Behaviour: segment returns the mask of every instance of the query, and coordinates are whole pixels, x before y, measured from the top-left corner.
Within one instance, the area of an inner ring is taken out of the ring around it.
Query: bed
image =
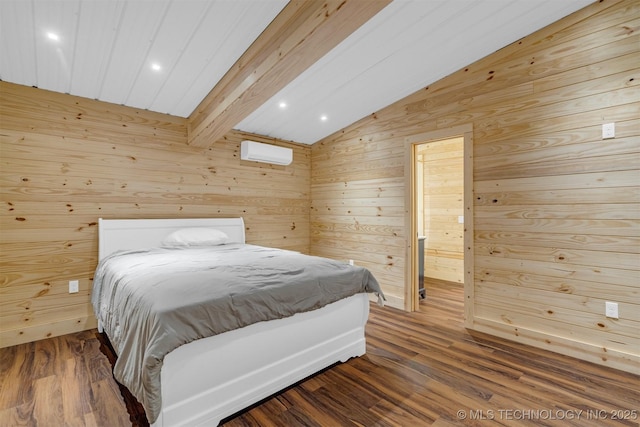
[[[336,300],[316,307],[291,314],[286,310],[278,316],[255,322],[246,321],[235,328],[207,336],[201,336],[204,322],[198,321],[192,332],[198,338],[185,343],[169,343],[177,346],[153,361],[158,360],[158,399],[148,399],[146,382],[151,375],[147,371],[131,376],[127,360],[136,361],[142,358],[129,347],[142,340],[140,331],[157,330],[158,326],[147,319],[162,322],[165,315],[145,311],[149,295],[161,295],[156,284],[145,285],[136,272],[151,270],[161,279],[168,276],[162,269],[166,264],[179,271],[183,264],[173,259],[188,258],[189,269],[201,259],[215,258],[224,265],[208,268],[228,270],[227,257],[240,255],[247,262],[242,268],[260,267],[263,260],[284,256],[291,271],[283,271],[284,275],[297,275],[299,262],[337,262],[286,251],[246,245],[243,218],[205,218],[199,219],[99,220],[99,260],[92,297],[100,332],[104,332],[112,343],[118,358],[114,370],[115,378],[128,388],[143,405],[152,426],[177,426],[218,425],[221,420],[337,362],[365,354],[365,326],[369,312],[369,292],[376,294],[380,305],[384,297],[377,283],[367,270],[360,267],[332,264],[332,271],[348,270],[350,277],[359,277],[364,290],[345,296],[331,296]],[[185,232],[197,232],[199,236],[218,231],[225,237],[224,244],[211,248],[182,248],[180,238],[175,247],[165,248],[167,237]],[[136,283],[133,292],[113,307],[107,309],[107,295],[114,295],[119,281]],[[217,313],[210,329],[236,318],[217,310],[208,310]],[[190,308],[181,312],[166,311],[171,319],[184,317],[184,313],[200,312],[200,307]],[[158,342],[172,342],[174,331],[183,328],[171,326]],[[143,320],[128,335],[122,331],[134,323],[127,315]],[[183,293],[194,292],[193,300],[201,301],[196,285],[188,285]],[[330,283],[335,279],[331,276],[314,281],[327,282],[331,294],[337,291]],[[296,296],[296,300],[314,300],[307,291],[302,297]],[[126,309],[123,302],[132,301],[134,310]],[[241,283],[255,278],[258,274],[242,277]],[[241,312],[261,313],[263,309],[249,309]],[[268,290],[276,295],[285,291]],[[144,262],[131,257],[141,255]],[[234,292],[234,301],[241,301]],[[142,388],[142,397],[135,393]]]

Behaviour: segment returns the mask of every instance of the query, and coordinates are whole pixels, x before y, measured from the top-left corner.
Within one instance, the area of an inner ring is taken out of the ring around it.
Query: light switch
[[[608,123],[602,125],[602,139],[608,139],[615,138],[615,123]]]

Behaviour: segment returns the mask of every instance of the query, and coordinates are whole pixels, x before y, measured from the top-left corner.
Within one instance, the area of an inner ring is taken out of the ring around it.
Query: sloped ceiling
[[[0,0],[0,80],[185,117],[189,117],[225,74],[288,3],[283,0]],[[394,0],[276,94],[235,125],[236,129],[303,143],[311,144],[505,46],[589,4],[592,0]]]

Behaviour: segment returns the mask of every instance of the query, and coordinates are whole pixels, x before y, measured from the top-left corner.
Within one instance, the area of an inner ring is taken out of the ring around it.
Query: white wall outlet
[[[615,123],[608,123],[602,125],[602,139],[608,139],[615,138]]]
[[[70,280],[69,283],[69,293],[78,293],[79,291],[79,281],[77,280]]]
[[[349,260],[349,265],[353,265],[352,266],[354,265],[354,260],[352,259]]]
[[[464,224],[464,217],[465,216],[461,215],[459,216],[458,217],[458,223],[460,224]]]
[[[605,302],[605,313],[606,317],[618,319],[619,318],[618,309],[618,303],[612,302]]]

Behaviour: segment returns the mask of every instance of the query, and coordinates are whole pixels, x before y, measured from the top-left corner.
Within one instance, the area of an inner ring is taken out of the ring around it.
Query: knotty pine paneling
[[[93,273],[97,263],[97,218],[159,218],[244,216],[247,242],[309,253],[310,147],[232,131],[209,149],[189,147],[186,142],[186,123],[184,119],[6,83],[0,81],[1,153],[0,189],[3,209],[0,218],[0,346],[7,346],[96,327],[90,300]],[[239,145],[244,138],[291,147],[294,151],[294,163],[285,167],[239,160]],[[79,280],[80,293],[68,294],[68,280]]]
[[[377,265],[377,272],[385,272],[378,261],[388,257],[405,262],[408,234],[401,211],[409,209],[404,197],[406,138],[459,125],[473,125],[474,279],[465,284],[471,305],[467,322],[471,328],[602,364],[638,373],[640,364],[640,348],[637,333],[640,328],[640,217],[640,67],[640,3],[629,0],[604,0],[593,4],[365,118],[312,146],[311,252]],[[398,303],[404,303],[405,269],[395,269],[393,275],[379,275],[384,290]],[[605,318],[605,301],[619,302],[620,319]],[[380,211],[361,209],[363,203],[383,198],[386,192],[396,196],[379,204]],[[616,123],[616,139],[602,140],[602,123]],[[354,242],[391,242],[368,246],[364,251],[344,241]],[[447,222],[441,222],[439,233],[447,230]]]

